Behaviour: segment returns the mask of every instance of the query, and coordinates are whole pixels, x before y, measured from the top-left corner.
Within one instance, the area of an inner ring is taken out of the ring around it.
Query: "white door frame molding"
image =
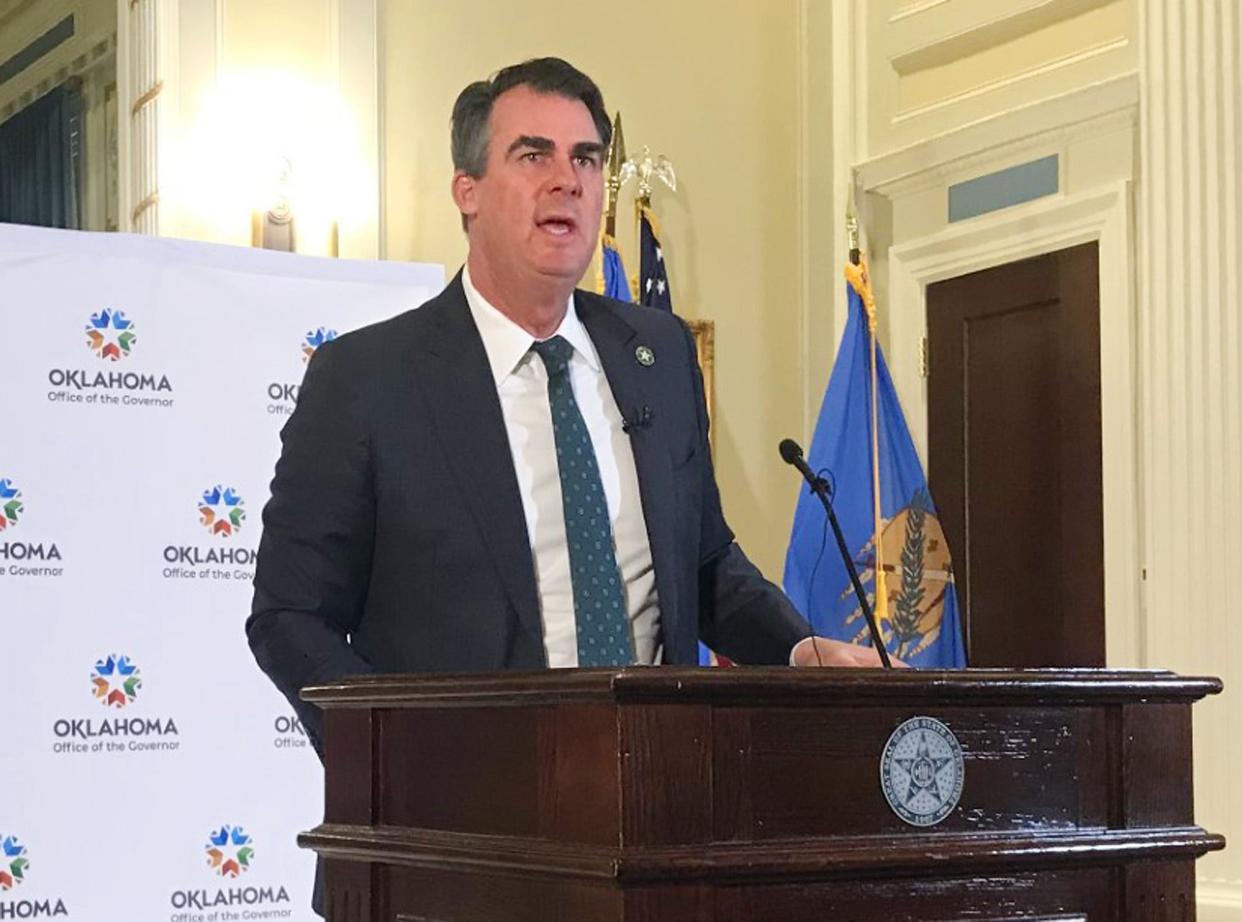
[[[889,252],[890,314],[893,349],[891,371],[914,439],[923,458],[927,459],[927,390],[917,346],[926,334],[926,288],[935,282],[1084,243],[1098,241],[1100,284],[1102,457],[1103,465],[1104,563],[1107,662],[1111,667],[1144,665],[1146,657],[1142,584],[1141,492],[1139,474],[1137,337],[1134,284],[1131,276],[1134,224],[1132,187],[1128,180],[1079,194],[1054,196],[1017,208],[967,221],[925,237],[894,246]]]

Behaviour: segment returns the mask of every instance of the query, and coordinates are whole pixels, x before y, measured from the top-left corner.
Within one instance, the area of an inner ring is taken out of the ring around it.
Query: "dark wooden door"
[[[971,666],[1104,666],[1103,552],[1098,247],[1091,243],[929,285],[927,296],[929,380],[929,480],[952,555]]]

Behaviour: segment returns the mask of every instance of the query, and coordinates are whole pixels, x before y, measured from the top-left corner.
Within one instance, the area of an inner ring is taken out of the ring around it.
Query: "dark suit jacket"
[[[257,661],[295,708],[321,757],[321,714],[297,698],[302,687],[367,672],[462,672],[540,668],[546,665],[535,572],[519,490],[495,384],[458,275],[440,295],[420,308],[322,345],[308,367],[296,410],[285,426],[258,556],[253,609],[245,629]],[[674,315],[578,291],[575,302],[623,416],[636,420],[647,407],[648,424],[630,433],[654,565],[666,663],[694,664],[698,639],[742,663],[782,664],[809,628],[785,597],[744,556],[723,518],[708,447],[705,403],[693,339]],[[635,359],[636,347],[649,346],[656,359],[649,367]]]

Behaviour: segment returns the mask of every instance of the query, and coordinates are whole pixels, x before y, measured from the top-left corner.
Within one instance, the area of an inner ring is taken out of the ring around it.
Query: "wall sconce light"
[[[334,257],[340,254],[339,223],[355,221],[355,202],[363,200],[367,186],[358,151],[353,119],[333,87],[310,83],[283,72],[251,72],[224,74],[208,95],[184,140],[186,153],[179,164],[177,191],[189,220],[215,238],[265,249]]]
[[[292,175],[292,164],[287,157],[280,157],[281,163],[272,204],[265,210],[252,212],[252,246],[261,248],[286,252],[296,252],[296,226],[289,191]]]
[[[267,209],[251,212],[251,245],[258,248],[288,252],[297,252],[298,233],[293,204],[293,164],[288,156],[280,156],[271,204]],[[329,227],[328,256],[339,257],[339,223],[333,218]]]

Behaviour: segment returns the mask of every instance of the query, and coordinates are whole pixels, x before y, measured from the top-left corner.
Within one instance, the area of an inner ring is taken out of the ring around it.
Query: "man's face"
[[[459,172],[454,179],[454,198],[463,214],[468,215],[472,268],[478,259],[496,282],[507,285],[538,284],[556,280],[571,287],[581,280],[598,241],[602,205],[604,146],[588,109],[581,101],[553,94],[539,94],[525,85],[508,90],[496,99],[490,116],[487,166],[483,177],[470,177]]]

